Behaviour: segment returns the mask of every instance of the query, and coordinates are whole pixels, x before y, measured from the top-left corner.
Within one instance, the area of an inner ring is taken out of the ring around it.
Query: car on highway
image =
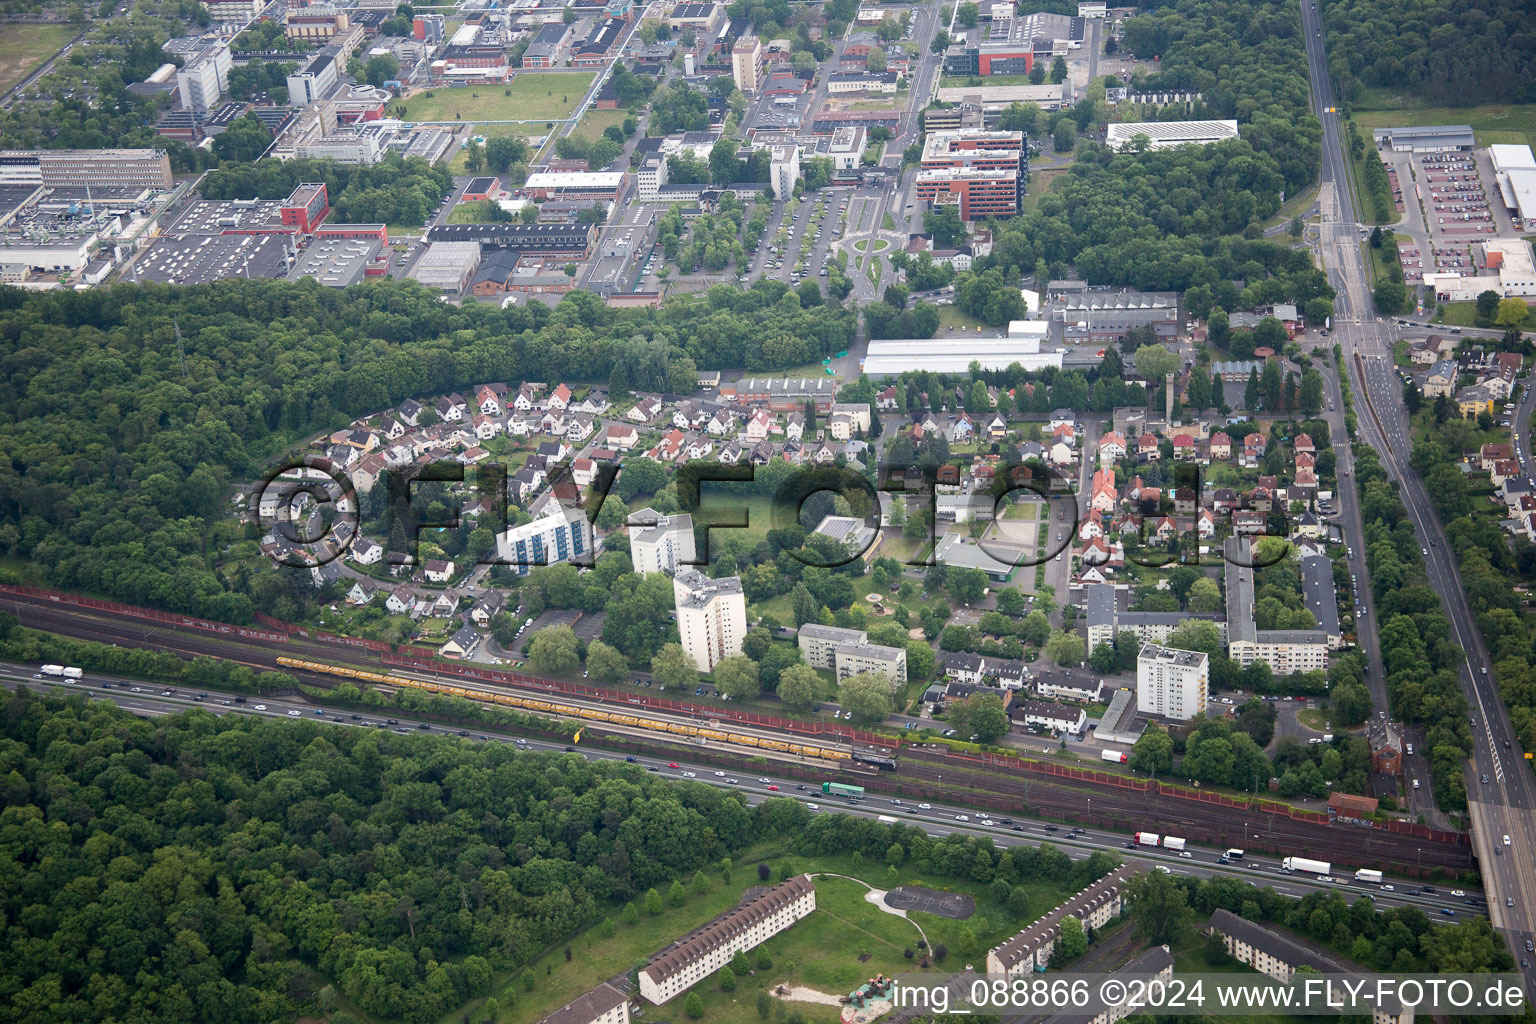
[[[287,710],[287,715],[291,717],[300,717],[301,713],[296,710]]]
[[[1439,911],[1443,916],[1454,917],[1456,912],[1451,908],[1443,908]]]
[[[1450,895],[1454,897],[1465,897],[1465,891],[1458,889],[1454,889],[1450,891]]]
[[[955,818],[956,821],[967,822],[971,819],[966,815],[956,815]]]
[[[267,710],[267,706],[263,704],[256,704],[253,709],[259,711],[263,711]],[[133,692],[139,692],[136,687]]]
[[[726,777],[726,773],[723,771],[717,771],[713,774],[717,777],[722,778]]]
[[[932,810],[931,804],[925,803],[920,803],[918,806],[919,809],[924,810]]]
[[[680,767],[678,763],[674,762],[669,762],[667,767],[675,769]]]
[[[681,777],[686,778],[697,778],[696,773],[687,771],[682,773]]]

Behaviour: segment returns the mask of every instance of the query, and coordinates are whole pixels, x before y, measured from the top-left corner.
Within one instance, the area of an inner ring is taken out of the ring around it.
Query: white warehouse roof
[[[1529,145],[1495,144],[1488,147],[1493,166],[1496,171],[1506,171],[1518,169],[1536,169],[1536,156]]]
[[[1016,362],[1029,371],[1049,367],[1062,368],[1063,351],[1040,352],[1039,338],[940,338],[929,339],[890,339],[872,340],[862,364],[862,371],[874,377],[899,374],[909,370],[925,370],[937,373],[965,373],[974,361],[986,370],[1002,370]]]
[[[616,189],[622,185],[624,172],[537,172],[529,176],[523,187],[524,191],[542,188],[560,189],[565,188],[611,188]]]
[[[1209,121],[1136,122],[1112,123],[1108,125],[1106,143],[1111,149],[1120,150],[1139,134],[1150,139],[1150,149],[1161,149],[1190,144],[1208,144],[1239,136],[1237,120],[1213,120]]]

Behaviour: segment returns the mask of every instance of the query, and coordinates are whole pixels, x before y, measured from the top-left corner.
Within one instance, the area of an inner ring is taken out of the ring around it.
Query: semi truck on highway
[[[77,667],[62,666],[55,664],[46,664],[41,666],[40,672],[44,677],[55,678],[61,678],[69,682],[79,682],[83,677],[83,670]]]
[[[863,799],[865,790],[861,787],[829,782],[823,782],[822,787],[823,794],[843,796],[853,799]]]
[[[1162,844],[1164,848],[1178,852],[1185,851],[1186,842],[1184,838],[1171,836],[1164,836]]]
[[[1367,869],[1358,869],[1355,874],[1355,878],[1358,882],[1381,883],[1383,880],[1383,872],[1379,870]]]
[[[1137,844],[1141,846],[1156,846],[1159,844],[1160,836],[1154,833],[1138,832],[1134,837]]]
[[[877,818],[877,822],[890,825],[898,823],[895,817],[887,815],[880,815]]]
[[[1232,848],[1225,851],[1224,856],[1231,860],[1242,860],[1245,855],[1243,849]]]
[[[1128,756],[1126,753],[1112,750],[1105,750],[1101,752],[1101,760],[1106,762],[1118,764],[1124,764],[1128,762]]]
[[[1298,857],[1287,857],[1282,860],[1282,868],[1287,871],[1303,871],[1327,876],[1331,871],[1331,862]]]

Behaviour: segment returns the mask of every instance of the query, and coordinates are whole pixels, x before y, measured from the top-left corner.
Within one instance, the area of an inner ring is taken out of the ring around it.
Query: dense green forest
[[[1359,99],[1363,87],[1388,89],[1418,102],[1456,106],[1491,103],[1536,102],[1536,20],[1529,4],[1517,0],[1326,0],[1323,7],[1329,66],[1339,97],[1349,103]]]
[[[857,314],[842,308],[801,309],[799,298],[782,282],[760,282],[745,291],[721,285],[695,301],[671,302],[659,310],[615,311],[591,293],[572,292],[554,309],[535,303],[501,310],[489,304],[447,305],[411,282],[371,284],[338,292],[314,284],[234,279],[191,288],[120,285],[108,290],[32,293],[0,288],[0,447],[11,456],[0,465],[0,554],[40,564],[45,582],[231,621],[248,620],[253,605],[210,568],[233,481],[254,476],[262,460],[314,435],[413,396],[431,396],[489,381],[610,379],[630,388],[668,390],[677,366],[738,367],[764,371],[802,364],[849,346]],[[186,361],[178,359],[178,326]]]
[[[1182,0],[1126,21],[1123,48],[1143,58],[1159,57],[1159,73],[1136,78],[1136,88],[1196,90],[1205,98],[1193,116],[1238,119],[1242,138],[1219,144],[1143,153],[1113,153],[1098,145],[1083,144],[1074,165],[1031,210],[998,226],[993,255],[981,264],[1059,276],[1070,263],[1089,283],[1120,283],[1148,289],[1216,288],[1233,279],[1245,279],[1256,302],[1332,298],[1327,283],[1304,256],[1297,261],[1285,244],[1229,238],[1251,232],[1279,210],[1282,194],[1293,194],[1315,181],[1320,151],[1320,126],[1308,109],[1308,87],[1296,6],[1276,0],[1250,4]]]
[[[0,935],[7,968],[0,977],[0,1003],[14,1022],[233,1021],[273,1024],[309,1008],[329,985],[369,1015],[428,1021],[491,989],[492,971],[520,969],[555,941],[613,912],[614,906],[693,872],[757,840],[799,831],[808,812],[789,799],[747,809],[740,797],[705,785],[667,785],[634,766],[518,753],[509,746],[195,713],[150,723],[83,696],[43,698],[0,694],[3,805],[0,821]]]

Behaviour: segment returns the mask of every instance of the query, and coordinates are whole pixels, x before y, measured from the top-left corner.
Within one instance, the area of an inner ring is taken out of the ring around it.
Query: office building
[[[1473,130],[1468,124],[1443,126],[1408,126],[1374,129],[1373,138],[1377,147],[1397,152],[1430,153],[1469,151],[1475,148],[1476,142]]]
[[[1158,150],[1188,145],[1210,144],[1239,136],[1237,120],[1213,120],[1206,121],[1132,122],[1112,123],[1107,126],[1107,146],[1114,151],[1133,147],[1131,143],[1135,142],[1148,150]]]
[[[568,509],[555,500],[546,502],[532,521],[509,529],[498,537],[497,553],[499,560],[521,575],[525,575],[536,566],[578,561],[589,564],[594,553],[592,527],[580,508]]]
[[[327,187],[324,183],[307,183],[296,186],[280,207],[281,223],[305,234],[313,233],[329,214]]]
[[[335,87],[338,81],[337,56],[327,48],[311,57],[286,78],[290,105],[297,107],[304,107],[315,103],[327,96]]]
[[[829,671],[835,669],[835,655],[838,648],[848,644],[863,644],[867,642],[867,633],[862,630],[828,626],[812,623],[806,623],[799,626],[797,642],[806,663],[815,668]]]
[[[0,150],[0,185],[40,185],[51,188],[75,188],[170,189],[174,184],[167,152],[159,149],[123,149],[93,150],[77,149],[49,150]]]
[[[317,4],[291,9],[285,15],[285,35],[290,40],[310,42],[324,42],[339,34],[346,33],[350,26],[350,15],[346,10]]]
[[[965,32],[963,38],[949,47],[943,55],[944,73],[949,76],[968,77],[999,75],[1027,75],[1038,62],[1048,62],[1082,47],[1085,36],[1084,18],[1041,12],[1022,17],[996,17]]]
[[[597,226],[586,224],[550,224],[487,223],[483,224],[450,224],[434,226],[428,230],[428,240],[434,243],[471,241],[485,249],[507,249],[518,253],[526,261],[562,262],[586,260],[591,254],[597,235]]]
[[[233,65],[229,47],[222,42],[217,42],[187,61],[176,73],[179,103],[182,110],[202,113],[214,108],[227,90],[229,72]]]
[[[864,128],[857,126],[849,126],[836,129],[833,133],[827,151],[835,170],[847,171],[857,169],[861,164],[863,154],[867,146],[867,133]]]
[[[1209,682],[1209,658],[1205,653],[1188,651],[1148,644],[1139,651],[1137,665],[1137,712],[1183,721],[1204,713],[1207,706]]]
[[[211,22],[218,24],[244,25],[254,20],[266,5],[265,0],[203,0],[203,5],[207,8]]]
[[[382,159],[384,152],[384,138],[377,132],[350,132],[323,136],[317,139],[299,144],[296,148],[296,156],[301,159],[327,159],[354,166],[372,166]]]
[[[917,180],[917,197],[937,205],[957,204],[962,219],[969,220],[987,216],[1009,216],[1016,212],[1028,163],[1023,132],[963,131],[929,133],[925,143]]]
[[[816,910],[816,894],[810,875],[799,875],[726,912],[683,938],[656,957],[638,973],[639,993],[646,1000],[657,1005],[665,1003],[712,975],[728,964],[736,952],[751,950]]]
[[[725,658],[740,654],[742,641],[747,629],[745,600],[739,577],[710,578],[691,568],[682,568],[674,575],[674,592],[677,621],[683,648],[693,659],[699,671],[710,672]]]
[[[840,644],[834,651],[834,662],[836,675],[839,680],[861,673],[871,673],[885,677],[894,688],[906,682],[907,676],[906,649],[860,642]]]
[[[674,573],[681,567],[696,562],[695,540],[692,517],[688,514],[662,515],[649,507],[632,513],[628,518],[631,558],[635,573]]]
[[[617,200],[623,188],[625,175],[622,171],[606,172],[602,171],[566,172],[537,172],[530,174],[519,192],[538,201],[553,200],[596,200],[613,202]]]

